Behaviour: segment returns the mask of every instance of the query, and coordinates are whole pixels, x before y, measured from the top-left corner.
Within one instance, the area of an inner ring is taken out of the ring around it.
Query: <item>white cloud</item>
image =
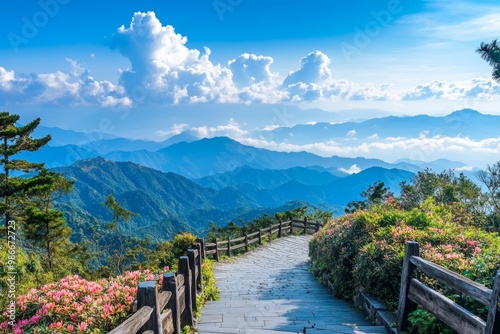
[[[244,144],[277,151],[292,152],[307,151],[325,157],[335,155],[355,158],[361,156],[382,159],[388,161],[393,161],[402,158],[408,158],[416,160],[429,161],[441,158],[461,161],[473,165],[479,161],[485,164],[485,155],[493,157],[500,155],[500,137],[480,140],[474,140],[467,137],[458,136],[454,137],[440,136],[430,136],[422,134],[416,138],[389,138],[368,142],[357,143],[339,142],[332,140],[321,142],[313,142],[305,144],[292,144],[285,141],[281,142],[263,138],[258,139],[245,136],[236,139]]]
[[[117,107],[115,106],[130,107],[132,103],[131,99],[126,96],[123,88],[108,81],[101,81],[95,80],[83,66],[75,60],[68,58],[67,60],[71,66],[71,70],[67,72],[59,71],[51,73],[33,74],[28,75],[22,74],[17,74],[13,71],[9,71],[0,66],[0,98],[4,103],[9,104],[52,105],[86,106]]]
[[[157,135],[160,137],[168,137],[180,134],[186,130],[189,126],[190,125],[183,123],[179,123],[181,124],[175,124],[168,130],[167,131],[163,130],[156,130],[155,133]]]
[[[471,166],[465,166],[461,167],[455,168],[453,169],[457,172],[468,172],[473,171],[474,168]]]
[[[233,119],[231,118],[228,124],[211,127],[208,126],[196,127],[191,128],[190,130],[193,134],[199,138],[209,138],[219,136],[226,136],[234,139],[238,139],[242,138],[248,134],[248,131],[242,129],[238,123]]]
[[[191,103],[212,101],[221,102],[235,102],[236,91],[232,83],[230,70],[219,65],[214,65],[209,58],[211,51],[206,47],[202,55],[199,50],[186,48],[187,37],[177,34],[171,25],[163,26],[156,17],[154,12],[136,12],[128,28],[121,26],[113,37],[110,47],[116,49],[131,61],[132,68],[123,71],[120,80],[130,96],[136,101],[146,100],[150,102],[171,103]]]
[[[344,168],[339,168],[338,170],[345,173],[350,174],[355,174],[360,172],[362,170],[355,164],[346,169]]]
[[[444,99],[449,100],[469,99],[486,100],[496,99],[500,98],[500,84],[497,83],[491,80],[481,79],[474,79],[476,80],[453,82],[434,81],[430,83],[417,86],[417,87],[402,93],[402,98],[404,100]]]
[[[349,137],[354,137],[356,134],[357,133],[356,130],[352,130],[348,131],[348,132],[346,136]]]
[[[296,71],[290,73],[285,79],[282,85],[286,87],[301,83],[305,84],[320,83],[330,80],[332,77],[332,73],[329,67],[331,61],[326,54],[320,51],[315,51],[300,59],[300,68]]]
[[[240,86],[246,86],[261,82],[265,82],[271,84],[277,76],[277,74],[271,72],[270,67],[273,62],[273,57],[244,53],[237,58],[229,61],[228,64],[229,68],[232,72],[234,82]]]
[[[371,140],[375,140],[379,139],[379,137],[377,133],[376,133],[372,135],[367,137],[367,139]]]

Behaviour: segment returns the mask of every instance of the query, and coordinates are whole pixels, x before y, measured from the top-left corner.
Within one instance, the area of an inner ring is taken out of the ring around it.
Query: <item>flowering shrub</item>
[[[469,216],[451,206],[435,205],[431,200],[427,200],[418,207],[409,211],[402,210],[393,202],[376,206],[341,217],[330,222],[314,236],[310,244],[310,255],[314,267],[327,274],[334,285],[337,295],[350,299],[358,288],[363,288],[371,295],[379,298],[395,311],[398,302],[402,267],[406,241],[417,241],[420,245],[420,253],[423,258],[434,262],[491,288],[496,270],[500,269],[500,238],[498,233],[490,233],[469,224]],[[425,279],[425,283],[440,291],[480,315],[484,312],[484,308],[429,279]]]
[[[136,295],[139,282],[160,279],[164,276],[158,275],[149,270],[127,272],[125,275],[93,282],[85,280],[76,275],[66,277],[55,283],[47,284],[38,289],[32,289],[27,294],[19,296],[16,303],[16,320],[10,323],[9,312],[4,312],[0,317],[0,333],[105,333],[116,327],[131,314],[131,307]]]

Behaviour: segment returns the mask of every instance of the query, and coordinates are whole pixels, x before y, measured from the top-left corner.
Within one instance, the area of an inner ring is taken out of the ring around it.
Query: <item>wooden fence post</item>
[[[245,251],[248,252],[249,250],[249,242],[247,233],[244,234],[245,238],[245,241],[244,239],[245,245]]]
[[[259,245],[262,245],[262,229],[259,229],[258,239]]]
[[[290,217],[290,235],[293,235],[293,217]]]
[[[412,275],[416,267],[409,259],[413,256],[419,256],[419,243],[412,241],[407,241],[406,247],[401,278],[401,283],[397,314],[397,327],[398,331],[402,331],[407,329],[409,324],[408,321],[408,315],[416,309],[416,304],[410,301],[408,297],[408,291],[410,286]]]
[[[227,254],[230,258],[232,254],[231,251],[231,240],[232,239],[228,238],[227,249]]]
[[[193,315],[193,309],[191,301],[192,299],[191,295],[192,291],[191,284],[192,284],[191,271],[189,265],[189,260],[187,256],[180,256],[178,264],[178,272],[184,276],[185,296],[185,309],[180,316],[181,327],[187,326],[194,326]]]
[[[197,241],[200,245],[201,257],[201,259],[205,259],[206,257],[205,238],[198,238]]]
[[[215,258],[218,263],[219,261],[219,255],[218,242],[216,237],[215,240]]]
[[[202,271],[203,255],[202,257],[203,252],[202,248],[202,244],[198,243],[199,244],[195,244],[195,247],[198,251],[198,256],[196,259],[196,266],[198,274],[196,278],[196,284],[195,286],[197,290],[202,291],[203,291],[202,275]]]
[[[189,267],[191,274],[191,280],[190,284],[191,292],[191,303],[193,311],[197,310],[196,300],[197,288],[197,260],[195,254],[195,250],[193,249],[187,249],[187,254],[189,262]]]
[[[282,221],[280,218],[279,225],[278,238],[281,238],[282,236]]]
[[[167,305],[167,308],[171,309],[172,313],[174,332],[174,334],[181,334],[181,320],[179,312],[180,309],[178,295],[178,290],[176,278],[174,273],[164,273],[163,278],[162,291],[170,291],[172,295]]]
[[[492,334],[500,332],[500,313],[498,307],[499,300],[500,294],[500,270],[498,270],[495,277],[493,289],[492,288],[491,303],[489,309],[486,326],[485,334]]]
[[[162,329],[159,316],[159,310],[158,306],[157,297],[156,281],[148,281],[139,283],[137,295],[137,309],[148,306],[154,309],[148,321],[144,325],[141,330],[143,331],[152,330],[156,334],[161,333]]]
[[[304,219],[304,231],[303,229],[304,235],[307,235],[307,224],[308,224],[307,220],[307,216],[305,216]]]
[[[269,227],[269,242],[273,241],[272,240],[272,223]]]
[[[317,233],[320,229],[320,225],[319,221],[316,221],[315,225],[316,223],[316,231]]]

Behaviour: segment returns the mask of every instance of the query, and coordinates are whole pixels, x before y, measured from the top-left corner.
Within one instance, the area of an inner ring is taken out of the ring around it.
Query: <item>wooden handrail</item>
[[[202,241],[192,246],[195,249],[189,249],[186,253],[187,256],[181,256],[179,260],[177,273],[167,273],[163,274],[163,282],[160,293],[158,292],[156,281],[140,282],[137,293],[137,311],[120,325],[111,331],[112,334],[131,334],[142,333],[165,334],[181,334],[182,327],[195,325],[193,317],[196,311],[196,294],[202,291],[203,287],[202,282],[202,273],[203,255],[206,254],[205,247],[205,243]]]
[[[400,295],[398,305],[397,328],[400,332],[409,328],[408,316],[418,305],[430,312],[460,334],[489,334],[500,333],[500,313],[498,307],[500,288],[500,269],[496,275],[493,290],[432,262],[421,258],[418,243],[411,241],[406,244],[406,248],[401,279]],[[486,322],[482,319],[433,289],[412,277],[415,270],[419,270],[424,274],[435,279],[489,307],[489,311]]]
[[[303,221],[294,217],[289,220],[279,222],[240,237],[233,239],[230,238],[222,241],[214,240],[215,242],[205,243],[205,255],[213,255],[216,261],[219,261],[219,253],[223,252],[229,256],[232,256],[234,250],[245,248],[245,252],[249,250],[249,246],[256,243],[262,244],[262,237],[266,235],[270,237],[275,235],[280,238],[287,234],[289,235],[293,234],[293,227],[300,228],[303,233],[308,233],[309,230],[319,231],[319,229],[324,225],[316,221],[308,221],[306,216]]]

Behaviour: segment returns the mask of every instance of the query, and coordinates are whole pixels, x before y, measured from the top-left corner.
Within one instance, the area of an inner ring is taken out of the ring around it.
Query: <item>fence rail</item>
[[[245,248],[245,252],[249,251],[250,246],[256,244],[262,245],[264,237],[271,239],[275,236],[280,238],[286,235],[292,235],[296,232],[295,228],[304,234],[311,232],[317,232],[323,225],[322,223],[315,221],[308,221],[306,216],[303,220],[296,218],[292,218],[288,221],[276,223],[268,227],[259,229],[259,230],[234,239],[218,240],[216,237],[215,242],[205,243],[205,255],[212,255],[216,261],[219,261],[222,254],[224,254],[230,257],[233,255],[233,251],[240,249]]]
[[[110,334],[134,334],[138,333],[159,334],[181,334],[181,328],[187,325],[193,326],[194,322],[194,315],[197,309],[196,300],[196,293],[203,291],[202,278],[202,267],[204,252],[204,240],[198,240],[201,242],[196,244],[186,252],[186,256],[181,256],[178,261],[178,269],[177,273],[163,273],[163,280],[160,293],[158,291],[156,281],[148,281],[139,283],[136,301],[137,303],[137,311],[119,326],[110,332]]]
[[[421,258],[419,250],[419,244],[415,242],[407,242],[401,279],[401,287],[398,307],[397,326],[398,331],[407,330],[409,325],[408,316],[419,305],[426,310],[432,313],[438,318],[460,334],[489,334],[500,333],[500,314],[499,310],[500,278],[500,270],[497,272],[492,290],[465,277],[434,263]],[[488,308],[489,310],[486,322],[482,319],[438,292],[412,277],[417,269],[427,276],[435,279],[447,285],[455,290],[472,298]]]

